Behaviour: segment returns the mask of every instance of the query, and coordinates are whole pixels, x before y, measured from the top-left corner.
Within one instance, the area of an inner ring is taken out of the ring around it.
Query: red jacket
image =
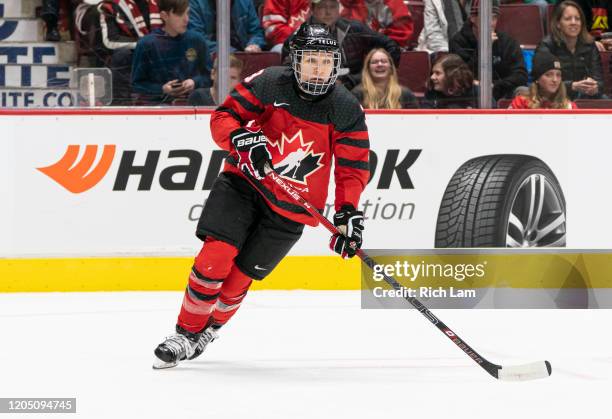
[[[517,95],[512,101],[508,109],[530,109],[529,104],[530,106],[530,100],[522,95]],[[550,106],[550,102],[544,102],[542,107],[539,109],[552,109]],[[570,101],[567,109],[577,109],[576,103]]]
[[[412,17],[406,4],[401,0],[374,0],[370,6],[367,0],[339,0],[343,7],[341,14],[344,18],[361,21],[369,26],[374,30],[382,33],[396,42],[402,47],[406,47],[414,30]],[[379,1],[382,3],[379,8]]]
[[[281,44],[305,21],[308,16],[310,9],[309,10],[310,0],[265,0],[263,8],[262,25],[265,32],[265,37],[270,46]]]

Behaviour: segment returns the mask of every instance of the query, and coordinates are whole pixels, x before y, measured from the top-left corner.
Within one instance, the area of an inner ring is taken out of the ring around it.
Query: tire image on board
[[[526,155],[489,155],[472,159],[462,165],[452,177],[444,193],[438,214],[435,241],[435,248],[472,247],[564,247],[566,243],[566,204],[560,185],[550,168],[540,159]]]

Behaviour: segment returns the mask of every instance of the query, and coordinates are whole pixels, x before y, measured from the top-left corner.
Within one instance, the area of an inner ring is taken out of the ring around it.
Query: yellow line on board
[[[189,257],[126,257],[122,258],[60,258],[38,259],[0,259],[0,292],[40,292],[184,290],[193,259]],[[485,277],[466,279],[459,282],[453,278],[422,277],[415,281],[397,276],[397,280],[403,285],[408,287],[437,286],[463,288],[505,287],[534,289],[589,288],[612,288],[612,253],[565,253],[561,254],[475,255],[420,255],[412,262],[423,265],[433,263],[447,267],[488,262]],[[361,286],[361,264],[357,258],[347,261],[335,256],[290,256],[285,258],[268,278],[262,281],[254,281],[253,290],[359,290]],[[385,283],[372,281],[372,272],[367,270],[368,278],[366,287],[380,286],[387,287]],[[397,260],[393,255],[377,258],[378,263],[388,264]]]
[[[139,257],[137,258],[68,258],[46,259],[0,259],[0,292],[50,292],[160,290],[183,290],[186,285],[193,258],[185,257]],[[356,290],[360,288],[360,265],[358,260],[345,261],[336,256],[289,256],[282,261],[270,276],[262,281],[255,281],[251,289],[260,290],[292,290],[296,289],[315,290]]]

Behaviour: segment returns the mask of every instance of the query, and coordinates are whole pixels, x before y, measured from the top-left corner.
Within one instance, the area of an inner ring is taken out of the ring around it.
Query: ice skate
[[[210,327],[200,334],[192,333],[185,330],[177,326],[177,333],[167,337],[163,343],[159,344],[155,350],[156,359],[153,365],[153,369],[163,369],[175,367],[180,361],[196,359],[205,349],[208,344],[218,337],[216,331]]]
[[[202,354],[206,348],[208,344],[209,344],[213,341],[218,338],[217,331],[211,327],[209,327],[201,334],[193,353],[194,354],[187,358],[188,360],[192,360],[196,358]]]

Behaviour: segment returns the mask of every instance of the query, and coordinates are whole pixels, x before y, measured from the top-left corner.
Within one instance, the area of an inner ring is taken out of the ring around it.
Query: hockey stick
[[[493,377],[500,380],[511,381],[524,381],[545,378],[551,375],[552,369],[550,361],[542,361],[526,364],[510,366],[503,366],[495,364],[487,360],[479,354],[453,331],[434,315],[418,300],[414,297],[404,296],[405,299],[473,360]],[[343,234],[333,224],[314,207],[300,195],[298,191],[283,180],[279,174],[267,165],[266,174],[291,197],[305,209],[327,229],[331,234]],[[356,254],[370,269],[374,270],[375,261],[362,250],[358,250]],[[383,273],[384,280],[396,290],[401,291],[402,287],[394,278]]]

